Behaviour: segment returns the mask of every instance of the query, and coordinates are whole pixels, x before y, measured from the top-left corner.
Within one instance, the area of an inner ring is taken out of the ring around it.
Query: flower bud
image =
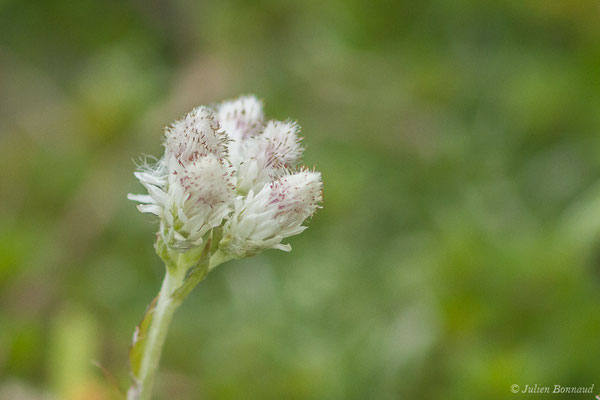
[[[165,132],[165,139],[164,144],[166,151],[166,155],[172,156],[180,163],[186,164],[200,157],[212,154],[221,157],[226,154],[225,136],[219,130],[219,125],[212,110],[203,106],[196,108],[187,114],[181,119],[173,123]]]
[[[251,189],[257,192],[266,184],[282,175],[299,163],[303,151],[298,134],[299,129],[298,125],[292,122],[270,121],[262,133],[242,141],[237,153],[233,153],[230,157],[231,163],[237,167],[237,185],[240,193],[245,194]]]
[[[185,169],[176,172],[175,179],[169,187],[168,196],[172,203],[173,224],[169,225],[164,233],[166,242],[176,249],[185,250],[203,243],[204,235],[211,229],[220,225],[223,220],[230,212],[230,206],[234,199],[235,189],[231,181],[232,168],[222,159],[218,158],[214,155],[209,154],[194,161],[187,165]]]
[[[233,172],[230,165],[222,158],[226,153],[226,138],[220,131],[213,112],[208,107],[198,107],[173,124],[165,130],[165,154],[154,167],[146,166],[134,174],[148,190],[148,195],[129,195],[129,199],[143,203],[138,206],[140,211],[159,215],[161,224],[159,235],[168,246],[181,251],[202,244],[203,238],[210,229],[219,225],[229,212],[235,190],[231,178]]]
[[[306,227],[301,224],[315,212],[322,200],[322,183],[320,173],[306,170],[295,173],[285,175],[265,186],[255,195],[251,190],[245,198],[240,197],[236,200],[232,217],[226,222],[221,247],[235,258],[239,258],[257,253],[268,248],[274,248],[286,251],[292,250],[289,244],[284,245],[280,243],[284,238],[301,233]]]
[[[218,108],[218,120],[222,128],[227,134],[231,138],[235,140],[242,140],[258,134],[262,129],[262,122],[264,118],[262,107],[262,103],[254,96],[244,96],[235,100],[223,102]]]

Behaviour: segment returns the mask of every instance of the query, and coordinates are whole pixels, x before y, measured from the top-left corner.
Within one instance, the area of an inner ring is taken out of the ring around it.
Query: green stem
[[[167,272],[157,299],[156,305],[154,310],[144,346],[140,369],[136,387],[129,391],[128,396],[128,400],[149,400],[151,395],[152,388],[169,326],[173,315],[181,302],[173,299],[172,295],[183,283],[185,277],[185,273],[179,275]]]
[[[219,265],[232,259],[231,255],[226,254],[219,249],[217,249],[212,255],[209,261],[208,271],[210,272],[213,269]]]
[[[166,273],[159,293],[157,297],[155,305],[151,305],[139,328],[142,338],[134,338],[134,346],[139,343],[141,350],[141,357],[139,361],[139,370],[134,368],[134,381],[128,393],[127,400],[150,400],[152,388],[169,326],[175,311],[196,285],[205,278],[209,271],[231,258],[218,250],[211,256],[207,245],[205,251],[196,265],[191,266],[187,255],[181,254],[174,258],[168,258]],[[151,318],[146,332],[142,325],[147,318]]]

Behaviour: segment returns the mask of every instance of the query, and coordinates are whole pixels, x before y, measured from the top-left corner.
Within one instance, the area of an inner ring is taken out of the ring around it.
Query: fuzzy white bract
[[[321,200],[321,189],[322,185],[320,173],[303,170],[296,173],[286,174],[274,181],[264,185],[262,189],[255,195],[252,189],[245,198],[241,196],[236,199],[234,213],[227,221],[224,228],[224,237],[221,243],[227,253],[231,254],[236,258],[252,255],[266,248],[274,248],[286,251],[292,250],[289,244],[281,244],[282,239],[301,233],[306,227],[301,224],[316,211]]]
[[[293,122],[271,121],[265,122],[261,103],[255,96],[246,96],[217,105],[216,110],[202,106],[193,110],[165,130],[164,156],[152,165],[144,164],[135,175],[149,192],[143,195],[128,195],[129,199],[139,202],[138,209],[142,212],[158,215],[160,222],[159,237],[170,249],[183,252],[202,245],[210,235],[227,258],[239,258],[255,254],[265,249],[273,248],[290,251],[290,244],[281,244],[282,240],[303,231],[306,227],[302,225],[320,206],[322,199],[322,183],[320,173],[299,166],[303,150],[300,144],[299,127]]]

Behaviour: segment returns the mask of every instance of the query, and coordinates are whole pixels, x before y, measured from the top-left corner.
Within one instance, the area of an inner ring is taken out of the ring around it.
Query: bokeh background
[[[600,7],[597,1],[498,0],[372,1],[363,0],[243,1],[1,0],[0,5],[0,400],[117,399],[110,380],[123,387],[128,385],[127,350],[134,327],[159,287],[164,270],[152,247],[156,223],[126,200],[126,193],[143,190],[131,174],[140,153],[159,155],[162,127],[196,105],[216,102],[252,92],[264,100],[268,117],[297,119],[303,129],[306,163],[323,171],[325,202],[304,234],[291,239],[293,253],[270,251],[250,259],[223,265],[198,287],[176,315],[168,337],[156,392],[159,399],[464,399],[545,398],[539,395],[510,394],[510,385],[595,386],[594,394],[545,396],[554,399],[590,399],[600,392],[600,51]]]

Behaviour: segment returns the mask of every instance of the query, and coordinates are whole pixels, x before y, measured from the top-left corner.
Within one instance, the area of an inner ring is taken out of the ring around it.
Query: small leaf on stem
[[[129,356],[131,372],[136,382],[138,380],[144,348],[147,333],[152,321],[153,315],[156,305],[158,296],[157,295],[149,305],[140,323],[137,325],[133,336],[133,340],[129,350]]]

